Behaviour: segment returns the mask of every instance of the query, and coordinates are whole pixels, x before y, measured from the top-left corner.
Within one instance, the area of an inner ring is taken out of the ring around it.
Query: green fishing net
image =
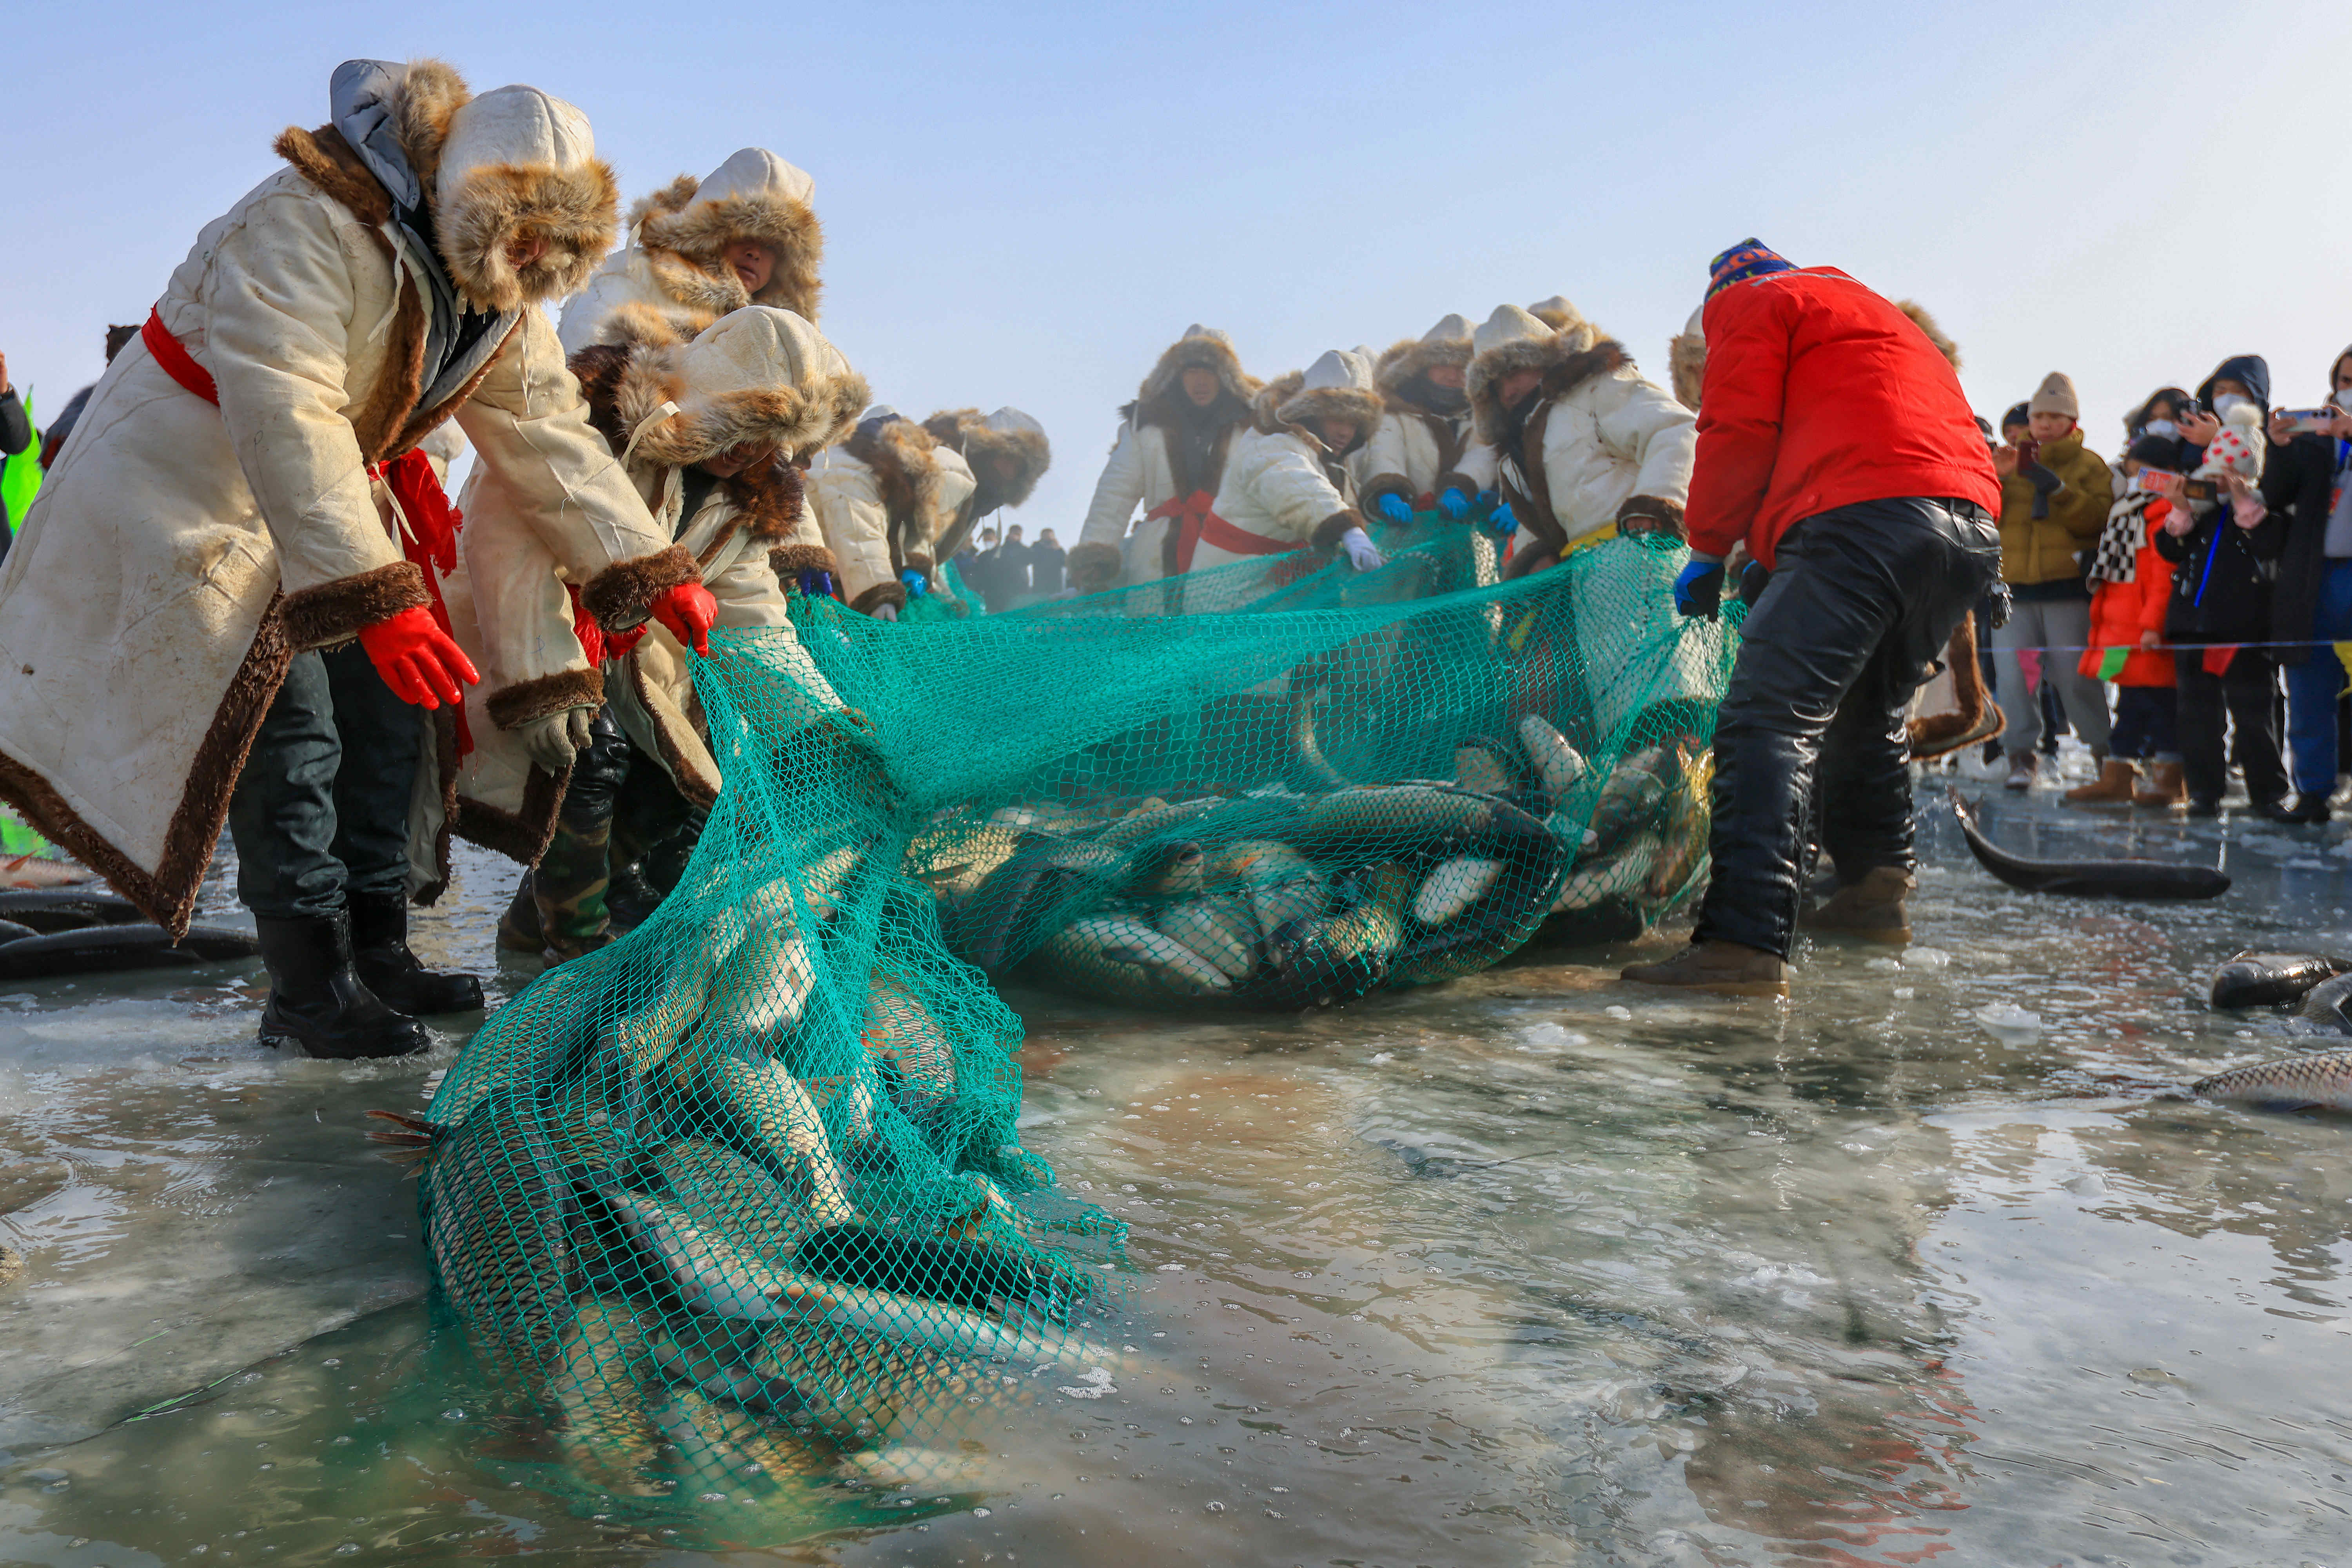
[[[1626,936],[1690,893],[1705,869],[1707,742],[1736,636],[1730,623],[1683,622],[1670,609],[1680,548],[1617,540],[1522,581],[1496,584],[1491,543],[1454,526],[1393,542],[1390,564],[1362,574],[1301,554],[1007,615],[869,620],[826,600],[795,602],[797,641],[849,710],[813,719],[794,647],[776,632],[719,632],[695,676],[726,784],[677,890],[624,941],[551,971],[488,1021],[436,1089],[426,1116],[384,1134],[417,1156],[437,1296],[498,1400],[605,1507],[676,1508],[680,1498],[798,1497],[815,1488],[930,1479],[957,1417],[1113,1376],[1122,1226],[1065,1192],[1018,1140],[1020,1025],[991,982],[1015,978],[1106,1001],[1184,1008],[1306,1007],[1473,973],[1530,942]]]

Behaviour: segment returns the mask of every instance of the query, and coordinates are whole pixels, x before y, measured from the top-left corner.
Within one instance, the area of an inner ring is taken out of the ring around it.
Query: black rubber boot
[[[511,900],[497,929],[496,947],[536,956],[544,945],[533,883],[533,873],[528,868],[521,875]]]
[[[407,900],[403,894],[355,894],[349,895],[351,936],[354,968],[360,979],[385,1004],[412,1016],[479,1010],[485,1005],[480,979],[471,974],[437,972],[425,968],[406,944]]]
[[[331,915],[285,920],[257,919],[257,933],[272,991],[259,1025],[259,1037],[266,1046],[298,1048],[310,1057],[331,1060],[403,1057],[427,1049],[429,1040],[421,1024],[381,1001],[359,977],[353,967],[348,915],[341,910]]]

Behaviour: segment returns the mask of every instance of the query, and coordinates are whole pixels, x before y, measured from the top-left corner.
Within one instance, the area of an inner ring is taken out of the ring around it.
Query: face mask
[[[2142,433],[2168,437],[2177,437],[2177,426],[2174,421],[2167,418],[2159,418],[2148,421],[2144,426]]]
[[[2337,408],[2352,412],[2352,388],[2340,388],[2333,395],[2331,400]]]
[[[2236,394],[2221,394],[2213,399],[2213,410],[2217,416],[2226,421],[2229,416],[2237,408],[2250,405],[2250,400]]]

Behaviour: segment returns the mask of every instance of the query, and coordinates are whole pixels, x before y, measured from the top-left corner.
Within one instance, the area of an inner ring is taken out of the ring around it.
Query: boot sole
[[[1703,992],[1720,995],[1748,997],[1787,998],[1790,994],[1787,981],[1712,981],[1692,982],[1648,980],[1628,975],[1621,975],[1625,982],[1665,989]]]

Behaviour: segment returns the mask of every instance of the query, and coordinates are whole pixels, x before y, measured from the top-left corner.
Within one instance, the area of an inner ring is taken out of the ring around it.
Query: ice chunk
[[[1991,1003],[1977,1009],[1973,1016],[1997,1038],[2007,1044],[2023,1044],[2037,1038],[2042,1026],[2040,1015],[2010,1003]]]
[[[1951,954],[1948,952],[1927,946],[1910,946],[1902,953],[1900,961],[1904,967],[1916,969],[1940,969],[1948,967],[1951,962]]]

